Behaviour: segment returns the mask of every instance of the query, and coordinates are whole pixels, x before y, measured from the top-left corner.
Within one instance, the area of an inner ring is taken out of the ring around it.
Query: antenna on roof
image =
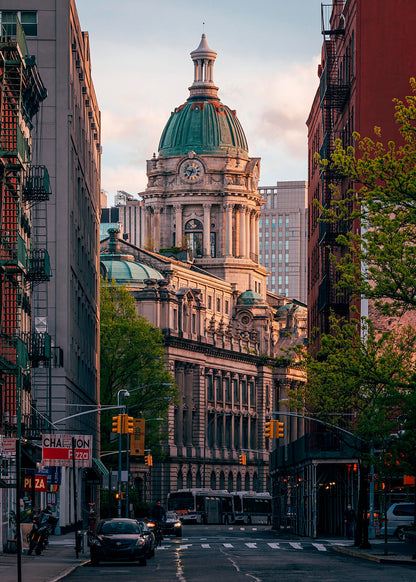
[[[201,23],[203,24],[203,33],[205,33],[205,22]]]

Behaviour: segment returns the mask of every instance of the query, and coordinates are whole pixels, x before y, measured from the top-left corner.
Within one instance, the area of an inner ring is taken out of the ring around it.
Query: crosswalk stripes
[[[323,544],[315,543],[310,544],[315,547],[317,547],[315,548],[319,550],[317,551],[327,551],[326,547]]]
[[[189,548],[196,549],[200,548],[209,550],[210,549],[214,550],[219,547],[232,550],[241,550],[243,547],[254,550],[261,550],[266,546],[272,550],[289,550],[302,551],[307,548],[316,550],[320,552],[327,552],[328,548],[325,544],[316,542],[296,542],[292,541],[270,542],[263,540],[258,540],[255,542],[245,542],[242,540],[237,540],[232,543],[204,538],[199,539],[192,539],[192,543],[183,543],[184,539],[179,543],[172,540],[164,540],[163,544],[159,549],[165,550],[172,549],[188,550]],[[331,547],[330,543],[326,544]]]

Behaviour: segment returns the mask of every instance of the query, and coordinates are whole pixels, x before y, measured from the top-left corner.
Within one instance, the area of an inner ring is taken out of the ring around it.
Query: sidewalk
[[[387,555],[384,554],[384,542],[379,539],[369,541],[373,548],[364,550],[353,546],[351,541],[346,544],[333,545],[333,549],[337,552],[354,557],[373,561],[379,563],[392,564],[409,565],[416,566],[416,558],[414,561],[412,557],[415,552],[415,545],[403,542],[395,543],[393,548],[389,542],[387,548]]]
[[[34,555],[28,556],[26,550],[22,555],[22,582],[57,582],[67,575],[80,565],[89,560],[89,552],[85,553],[80,553],[78,559],[76,558],[75,547],[74,533],[58,536],[51,536],[49,543],[49,547],[39,556]],[[17,555],[0,553],[0,578],[1,582],[16,582],[17,578]]]

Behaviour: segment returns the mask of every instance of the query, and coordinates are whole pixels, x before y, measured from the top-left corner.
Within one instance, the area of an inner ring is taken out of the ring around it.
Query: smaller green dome
[[[260,294],[256,292],[251,290],[247,290],[239,295],[237,301],[237,305],[253,306],[262,307],[267,307],[267,304],[264,298]]]
[[[119,284],[139,284],[148,279],[164,280],[164,277],[160,272],[150,266],[135,262],[119,255],[107,254],[109,255],[101,255],[100,259],[106,270],[108,279],[114,279]]]

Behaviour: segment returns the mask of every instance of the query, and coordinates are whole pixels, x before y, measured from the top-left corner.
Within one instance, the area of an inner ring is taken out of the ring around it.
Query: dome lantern
[[[194,63],[194,81],[190,89],[190,100],[200,99],[202,97],[207,97],[218,100],[218,87],[216,87],[213,81],[213,68],[217,53],[210,48],[207,43],[205,34],[203,34],[198,48],[191,52],[191,57]]]

